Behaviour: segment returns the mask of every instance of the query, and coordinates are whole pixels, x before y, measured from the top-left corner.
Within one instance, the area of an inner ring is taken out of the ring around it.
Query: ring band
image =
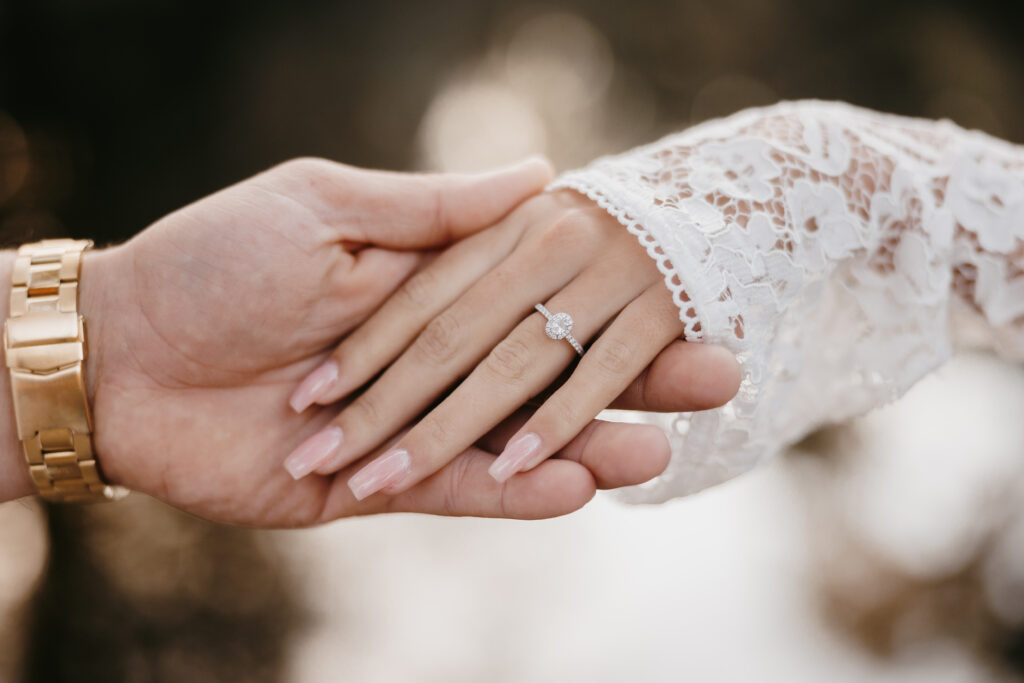
[[[571,333],[574,323],[573,319],[568,313],[562,312],[553,315],[543,304],[537,303],[535,309],[539,312],[548,320],[545,326],[545,332],[548,337],[553,340],[566,340],[579,355],[583,355],[584,349]]]

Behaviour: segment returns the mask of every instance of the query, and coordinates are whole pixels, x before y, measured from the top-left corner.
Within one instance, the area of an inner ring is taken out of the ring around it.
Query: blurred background
[[[48,510],[24,501],[0,506],[0,681],[704,681],[1008,681],[1024,679],[1024,371],[984,355],[962,356],[891,406],[855,423],[820,432],[754,474],[692,498],[657,507],[627,507],[606,496],[570,517],[538,523],[401,516],[352,520],[303,532],[258,532],[208,525],[138,495],[114,507]],[[781,99],[830,98],[907,115],[942,117],[1020,143],[1024,137],[1024,3],[907,0],[582,0],[535,3],[488,0],[340,1],[0,0],[0,234],[5,245],[59,234],[121,241],[178,207],[290,157],[314,154],[368,167],[469,171],[544,151],[563,169],[654,139],[693,122]]]

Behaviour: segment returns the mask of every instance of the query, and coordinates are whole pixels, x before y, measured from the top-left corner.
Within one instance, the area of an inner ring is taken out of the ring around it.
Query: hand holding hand
[[[291,161],[171,214],[124,245],[88,254],[83,266],[81,308],[89,324],[90,356],[87,367],[95,420],[95,443],[106,475],[113,482],[151,494],[198,515],[222,521],[271,526],[305,525],[345,515],[395,509],[471,514],[550,515],[567,511],[589,499],[594,485],[588,471],[574,463],[540,477],[533,484],[507,489],[502,510],[494,486],[483,496],[470,468],[454,465],[455,482],[440,477],[401,500],[357,505],[343,482],[313,477],[297,484],[280,468],[283,455],[326,423],[334,412],[325,410],[297,416],[286,405],[293,385],[324,358],[340,337],[363,319],[430,254],[419,250],[440,245],[491,224],[550,180],[549,166],[536,161],[508,171],[476,176],[414,175],[365,171],[319,160]],[[478,451],[466,456],[479,463]]]
[[[482,176],[421,176],[365,171],[319,160],[291,161],[167,216],[123,246],[88,253],[83,263],[80,309],[88,320],[90,352],[85,368],[94,415],[94,441],[107,479],[217,521],[264,526],[302,526],[350,515],[397,511],[533,518],[565,514],[588,502],[596,485],[612,487],[638,483],[658,474],[668,461],[668,444],[660,430],[646,426],[593,422],[552,461],[502,485],[486,474],[495,454],[528,417],[520,411],[432,475],[397,496],[356,500],[344,482],[352,472],[294,482],[281,467],[283,455],[324,428],[337,409],[308,410],[301,416],[288,409],[286,400],[296,382],[325,359],[340,337],[364,320],[408,275],[427,264],[435,254],[428,250],[492,224],[549,180],[550,168],[541,161]],[[679,376],[694,377],[695,348],[680,343],[669,347],[625,395],[632,407],[682,409]],[[0,459],[0,499],[15,498],[33,491],[16,440]],[[712,357],[708,377],[735,365],[728,353]],[[0,265],[10,269],[9,252]],[[12,424],[4,432],[13,441]]]
[[[658,379],[658,387],[673,386],[674,410],[693,410],[721,405],[735,394],[739,381],[738,365],[725,350],[679,342],[667,356],[676,360],[671,386],[659,374],[644,374],[646,366],[683,333],[678,312],[653,260],[617,221],[584,197],[567,191],[532,198],[497,226],[454,245],[410,279],[375,314],[343,341],[331,358],[313,372],[293,394],[292,407],[301,412],[313,402],[324,405],[337,401],[385,370],[315,438],[317,448],[302,447],[289,460],[293,474],[301,476],[312,468],[324,475],[352,465],[376,449],[458,382],[453,392],[385,452],[348,481],[356,497],[363,500],[378,492],[397,496],[434,474],[557,378],[578,356],[567,341],[552,340],[546,333],[546,319],[533,308],[540,301],[553,313],[571,312],[574,322],[571,334],[583,344],[594,341],[568,379],[517,429],[490,470],[496,481],[505,482],[515,473],[533,469],[572,442],[600,411],[608,406],[662,408],[639,402],[644,380]]]

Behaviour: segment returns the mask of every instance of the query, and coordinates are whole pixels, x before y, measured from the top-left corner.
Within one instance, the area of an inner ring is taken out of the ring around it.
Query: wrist
[[[85,320],[87,345],[87,354],[84,371],[89,405],[94,409],[98,390],[109,366],[106,360],[116,343],[117,334],[111,334],[111,328],[115,326],[118,306],[114,298],[120,290],[115,286],[118,281],[122,247],[89,250],[83,255],[79,289],[79,311]],[[93,413],[94,431],[96,415]]]
[[[118,331],[122,318],[126,313],[132,291],[124,272],[128,245],[120,245],[115,247],[89,250],[83,255],[79,291],[79,312],[84,317],[87,343],[87,354],[84,369],[87,397],[91,412],[93,432],[93,446],[100,469],[109,484],[122,484],[122,478],[114,462],[113,446],[116,440],[111,437],[110,423],[117,422],[111,417],[110,377],[122,362],[117,359],[125,343],[125,336]]]

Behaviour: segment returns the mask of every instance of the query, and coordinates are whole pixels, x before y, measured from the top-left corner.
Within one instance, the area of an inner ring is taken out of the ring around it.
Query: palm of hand
[[[326,414],[294,415],[286,401],[295,384],[334,343],[410,272],[422,254],[373,248],[350,254],[339,242],[339,224],[360,219],[358,205],[352,215],[319,213],[316,189],[284,195],[271,174],[264,174],[168,216],[128,244],[108,253],[120,260],[110,271],[119,273],[118,317],[99,352],[95,402],[97,446],[110,479],[166,500],[203,517],[237,523],[282,526],[311,524],[324,518],[332,489],[332,479],[317,478],[295,483],[281,467],[281,459],[293,446],[331,417]]]

